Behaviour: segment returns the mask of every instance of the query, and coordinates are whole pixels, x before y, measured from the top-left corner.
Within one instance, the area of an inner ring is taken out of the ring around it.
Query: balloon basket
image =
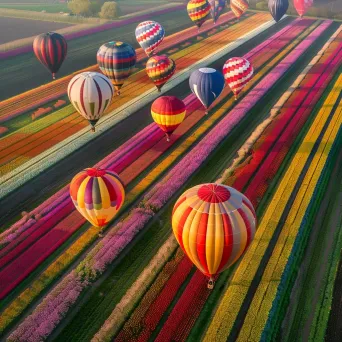
[[[170,142],[170,138],[167,134],[166,136],[167,142]]]
[[[56,78],[56,76],[54,72],[52,75],[53,80],[57,79]]]
[[[119,91],[117,91],[116,94],[118,96],[120,96],[121,92]]]
[[[208,280],[207,287],[208,289],[212,290],[214,287],[215,283],[213,278],[211,278]]]
[[[91,130],[94,134],[95,130],[95,127],[91,127]]]
[[[208,115],[208,111],[205,111],[205,115]]]

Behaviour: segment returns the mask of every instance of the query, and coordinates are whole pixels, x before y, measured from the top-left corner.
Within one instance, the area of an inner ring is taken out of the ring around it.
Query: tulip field
[[[240,341],[334,341],[340,338],[341,324],[339,320],[341,295],[342,195],[342,24],[328,19],[285,17],[276,24],[269,13],[248,11],[238,19],[231,11],[225,11],[215,24],[209,19],[199,30],[194,26],[166,35],[157,52],[174,59],[176,72],[159,94],[145,71],[147,56],[142,48],[136,48],[137,61],[133,72],[100,120],[94,134],[68,98],[68,84],[78,72],[101,72],[96,64],[7,99],[0,102],[0,264],[0,341],[142,341]],[[215,287],[208,289],[208,279],[184,252],[173,233],[173,215],[175,202],[188,189],[201,183],[215,183],[234,188],[248,198],[256,213],[256,232],[244,254],[226,270],[213,276]],[[113,220],[101,227],[92,225],[81,214],[69,192],[71,179],[85,168],[100,168],[117,174],[125,189],[123,205]],[[189,74],[196,68],[212,67],[221,72],[225,61],[232,57],[244,57],[254,68],[253,76],[236,99],[227,84],[206,114],[202,100],[189,88]],[[175,95],[185,103],[186,116],[167,141],[164,132],[151,119],[151,103],[162,95]]]

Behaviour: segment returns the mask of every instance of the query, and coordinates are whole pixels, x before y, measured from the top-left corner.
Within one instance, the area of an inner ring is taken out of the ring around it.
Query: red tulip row
[[[321,59],[319,64],[313,67],[310,72],[310,76],[306,77],[299,88],[293,94],[290,101],[288,101],[277,118],[254,145],[253,150],[252,163],[258,171],[257,175],[249,168],[249,164],[238,169],[239,176],[234,184],[228,183],[241,191],[252,178],[251,184],[247,187],[246,194],[257,205],[256,200],[258,197],[263,196],[268,187],[267,181],[272,180],[278,171],[282,161],[299,132],[310,114],[312,109],[319,99],[327,85],[331,80],[338,67],[342,64],[339,55],[342,48],[341,39],[337,38],[336,44],[332,44]],[[161,341],[171,340],[171,338],[178,341],[185,340],[202,309],[205,302],[209,294],[204,280],[204,276],[197,270],[196,272],[163,326],[156,340]],[[268,160],[275,155],[277,156],[276,161],[273,157],[273,164],[270,164]],[[148,315],[153,316],[154,313],[152,309],[148,311]],[[286,151],[280,148],[282,146],[286,147]],[[284,139],[280,134],[282,131],[284,135]],[[261,175],[259,179],[255,177]],[[241,178],[244,182],[242,186]],[[256,154],[259,158],[255,159]]]

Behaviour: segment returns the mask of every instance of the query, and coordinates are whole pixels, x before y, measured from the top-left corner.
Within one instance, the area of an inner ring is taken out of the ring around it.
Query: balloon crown
[[[101,177],[105,175],[106,173],[106,171],[99,168],[88,168],[87,170],[86,168],[87,175],[91,177]]]
[[[220,203],[228,201],[231,196],[231,195],[228,189],[218,184],[213,183],[209,183],[202,186],[198,189],[198,197],[202,200],[206,202],[213,203]]]

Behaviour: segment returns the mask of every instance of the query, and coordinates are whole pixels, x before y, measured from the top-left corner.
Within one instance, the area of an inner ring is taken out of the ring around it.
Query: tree
[[[105,2],[102,7],[100,12],[99,15],[101,18],[110,19],[114,19],[120,16],[120,9],[117,3],[112,1],[110,2]]]
[[[89,0],[72,0],[68,3],[68,7],[72,12],[73,13],[77,15],[89,15],[90,11],[90,8],[91,4]]]
[[[105,2],[105,0],[90,0],[90,14],[94,16],[98,16],[99,12],[100,12],[101,8]]]

